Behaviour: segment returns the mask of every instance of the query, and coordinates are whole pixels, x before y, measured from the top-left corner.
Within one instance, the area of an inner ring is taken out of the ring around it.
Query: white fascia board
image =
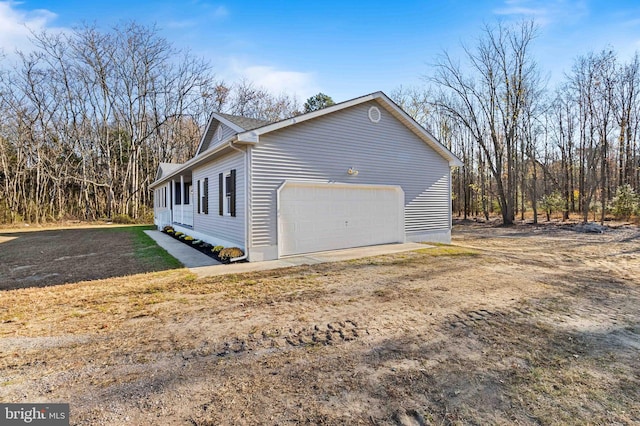
[[[414,128],[424,141],[444,158],[448,161],[450,167],[462,167],[463,163],[460,159],[441,143],[429,132],[394,102],[381,92],[377,92],[378,96],[378,102],[382,101],[383,104],[391,109],[397,114],[405,119],[410,126]]]
[[[202,135],[201,139],[197,148],[195,152],[196,152],[196,156],[199,154],[203,143],[207,136],[209,128],[211,127],[214,119],[214,114],[212,114]]]
[[[150,188],[152,188],[187,170],[200,164],[208,160],[212,156],[217,154],[226,149],[231,149],[230,145],[236,140],[236,136],[234,135],[222,142],[219,146],[212,150],[206,152],[201,155],[197,156],[186,162],[178,169],[164,176],[159,180],[154,181],[150,184]]]
[[[251,130],[253,131],[250,131],[238,134],[238,143],[256,145],[259,141],[259,135],[255,130]]]
[[[216,120],[221,123],[231,128],[239,133],[246,131],[242,128],[215,112],[213,112],[206,126],[201,139],[198,146],[196,150],[197,156],[201,153],[200,151],[203,143],[207,136],[212,125],[214,120]]]
[[[211,114],[213,115],[211,116],[215,116],[217,120],[228,127],[232,128],[234,130],[239,133],[243,132],[247,129],[244,129],[236,124],[232,122],[215,112]]]

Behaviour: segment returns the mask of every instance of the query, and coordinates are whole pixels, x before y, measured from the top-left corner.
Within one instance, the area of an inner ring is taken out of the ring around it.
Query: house
[[[275,123],[218,113],[213,113],[195,156],[184,164],[161,164],[153,184],[155,224],[160,227],[170,224],[177,230],[213,244],[241,247],[250,261],[269,260],[291,255],[361,246],[410,241],[451,242],[451,167],[462,166],[461,161],[382,92],[377,92]]]

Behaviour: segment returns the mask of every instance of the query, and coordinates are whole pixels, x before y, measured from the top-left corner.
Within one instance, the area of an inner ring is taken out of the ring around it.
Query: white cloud
[[[556,22],[561,22],[574,21],[588,14],[588,6],[584,0],[575,0],[571,1],[565,0],[505,0],[503,7],[498,8],[493,11],[495,14],[509,17],[522,18],[533,18],[540,25],[546,25]]]
[[[275,95],[284,94],[297,97],[299,101],[303,102],[307,99],[320,91],[319,87],[316,81],[315,73],[279,69],[276,67],[268,65],[246,65],[237,60],[230,60],[231,65],[230,69],[225,73],[227,78],[232,81],[237,81],[245,79],[259,87],[263,88]]]
[[[230,14],[229,13],[228,9],[224,6],[219,6],[217,7],[216,7],[213,13],[213,17],[216,18],[224,18],[228,16]]]
[[[29,50],[30,44],[28,39],[32,32],[39,32],[45,29],[49,29],[49,25],[56,19],[57,15],[50,11],[43,9],[39,9],[28,11],[16,9],[20,3],[11,1],[2,1],[0,4],[0,49],[7,54],[11,54],[16,50]]]

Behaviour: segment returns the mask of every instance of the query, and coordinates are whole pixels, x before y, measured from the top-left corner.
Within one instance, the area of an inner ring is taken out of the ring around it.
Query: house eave
[[[155,181],[150,184],[150,188],[154,188],[167,182],[172,178],[192,169],[216,156],[220,156],[229,152],[234,152],[235,150],[231,145],[237,140],[237,136],[232,136],[217,147],[209,151],[206,151],[183,164],[180,168]]]

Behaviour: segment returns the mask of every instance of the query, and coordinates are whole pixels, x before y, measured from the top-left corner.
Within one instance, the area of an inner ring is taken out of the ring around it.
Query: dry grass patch
[[[637,272],[640,262],[637,229],[620,229],[604,235],[582,235],[555,229],[545,233],[543,228],[468,228],[456,230],[454,244],[387,256],[245,274],[196,279],[184,269],[35,289],[4,291],[0,304],[0,396],[3,401],[63,401],[71,403],[73,424],[328,424],[631,424],[640,422],[640,375],[637,352],[640,347],[640,284]]]

